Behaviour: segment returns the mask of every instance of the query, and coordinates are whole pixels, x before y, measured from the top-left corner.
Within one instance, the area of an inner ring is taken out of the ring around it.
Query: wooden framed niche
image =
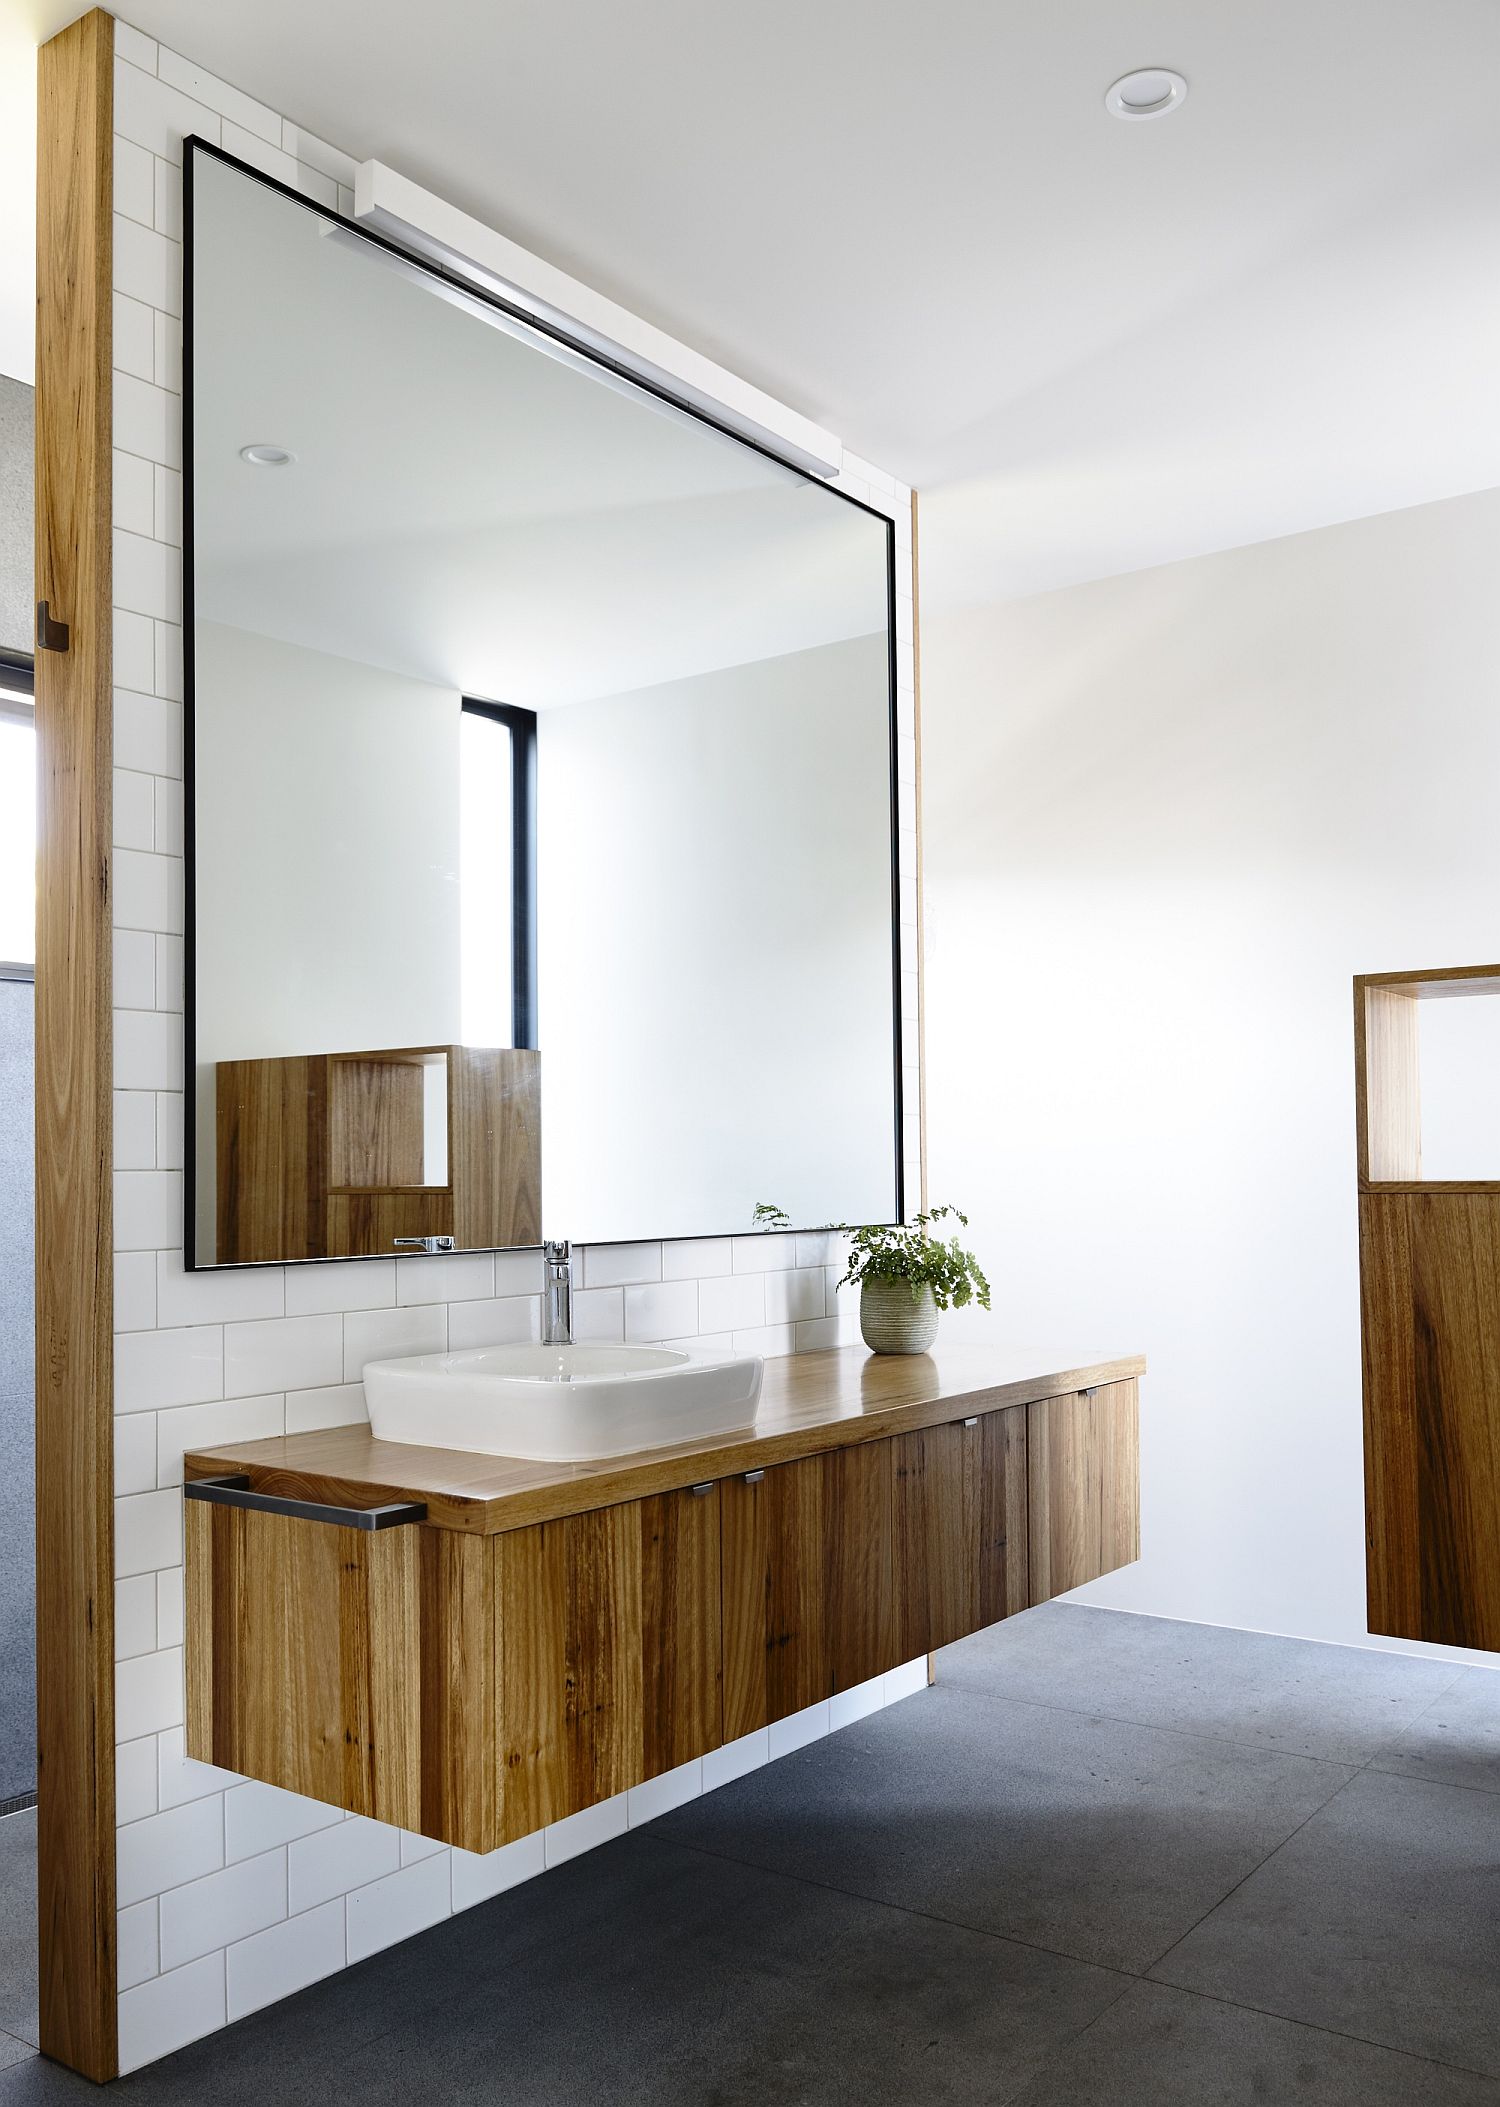
[[[1354,982],[1355,1052],[1368,1620],[1372,1633],[1500,1651],[1500,1179],[1424,1176],[1421,1028],[1425,1004],[1489,998],[1500,1004],[1500,964],[1359,976]]]

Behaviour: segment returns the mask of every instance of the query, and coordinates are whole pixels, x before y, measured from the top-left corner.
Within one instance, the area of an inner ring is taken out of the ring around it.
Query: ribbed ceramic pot
[[[860,1313],[862,1335],[868,1347],[877,1354],[914,1354],[928,1351],[936,1336],[939,1315],[930,1286],[924,1286],[915,1298],[909,1282],[901,1278],[871,1276],[862,1283]]]

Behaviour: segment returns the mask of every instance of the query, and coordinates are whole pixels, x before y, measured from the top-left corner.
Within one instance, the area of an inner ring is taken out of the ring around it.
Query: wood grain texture
[[[1368,1616],[1372,1632],[1489,1650],[1500,1648],[1500,1197],[1492,1193],[1364,1193],[1359,1203],[1365,1448]]]
[[[244,1470],[258,1489],[338,1504],[375,1504],[378,1500],[424,1499],[432,1522],[442,1527],[492,1533],[874,1440],[942,1421],[1136,1376],[1145,1368],[1141,1356],[1092,1357],[1074,1362],[1042,1352],[940,1342],[929,1355],[878,1358],[857,1346],[768,1359],[756,1423],[746,1433],[706,1444],[686,1444],[591,1464],[554,1465],[377,1440],[365,1424],[188,1452],[189,1477]]]
[[[509,1841],[585,1808],[718,1746],[722,1735],[717,1569],[718,1497],[679,1493],[580,1514],[496,1537],[487,1549],[493,1562],[501,1840]]]
[[[1028,1407],[1027,1442],[1028,1482],[1029,1593],[1033,1603],[1042,1602],[1134,1561],[1139,1555],[1138,1391],[1133,1380],[1036,1402]]]
[[[1418,995],[1403,987],[1355,984],[1357,1140],[1360,1178],[1366,1181],[1419,1180],[1421,1173],[1420,1053]]]
[[[295,1518],[231,1508],[195,1506],[187,1539],[188,1591],[195,1610],[187,1638],[189,1706],[187,1748],[194,1758],[411,1830],[422,1827],[422,1731],[423,1659],[429,1644],[445,1653],[455,1641],[447,1618],[436,1633],[424,1628],[420,1533],[410,1528],[368,1533]]]
[[[99,2081],[116,2071],[112,1453],[112,1069],[110,860],[112,775],[111,364],[113,20],[96,9],[41,46],[38,69],[35,593],[70,630],[69,650],[37,652],[38,872],[35,1039],[38,1878],[40,2040],[44,2053]]]
[[[835,1450],[818,1460],[824,1478],[821,1540],[830,1695],[849,1689],[899,1665],[902,1658],[895,1589],[895,1475],[891,1441]]]
[[[831,1695],[830,1655],[823,1573],[824,1478],[821,1457],[771,1467],[754,1482],[741,1475],[720,1482],[724,1677],[724,1740],[730,1742]]]
[[[435,1046],[218,1062],[215,1070],[216,1259],[223,1264],[387,1254],[400,1236],[453,1235],[461,1249],[506,1248],[540,1241],[540,1056],[533,1051]],[[425,1184],[423,1069],[438,1061],[447,1071],[448,1183]]]
[[[901,1624],[900,1660],[936,1650],[1028,1606],[1025,1409],[1017,1407],[979,1417],[973,1425],[958,1421],[896,1437],[892,1444],[896,1487],[896,1588]]]

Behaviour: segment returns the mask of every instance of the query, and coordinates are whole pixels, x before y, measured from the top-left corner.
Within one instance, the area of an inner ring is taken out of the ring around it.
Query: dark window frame
[[[461,705],[462,712],[487,719],[509,730],[511,742],[511,993],[512,1044],[515,1049],[534,1049],[537,1044],[537,890],[536,791],[537,713],[517,706],[464,695]]]

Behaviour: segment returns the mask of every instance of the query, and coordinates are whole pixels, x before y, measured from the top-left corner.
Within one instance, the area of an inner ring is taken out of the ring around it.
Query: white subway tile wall
[[[446,1849],[189,1760],[183,1750],[181,1475],[185,1447],[363,1421],[362,1366],[378,1355],[526,1339],[539,1333],[541,1270],[536,1254],[505,1254],[187,1275],[182,1268],[182,1097],[181,167],[185,134],[203,137],[349,215],[354,160],[123,23],[117,24],[114,362],[116,1326],[117,1771],[121,2065],[126,2072],[567,1859],[921,1684],[920,1663],[482,1858]],[[705,1341],[775,1354],[856,1340],[855,1312],[828,1238],[743,1236],[588,1249],[574,1308],[578,1336]],[[916,1076],[915,769],[909,490],[851,457],[839,483],[895,519],[902,856],[907,1180],[919,1191]]]

